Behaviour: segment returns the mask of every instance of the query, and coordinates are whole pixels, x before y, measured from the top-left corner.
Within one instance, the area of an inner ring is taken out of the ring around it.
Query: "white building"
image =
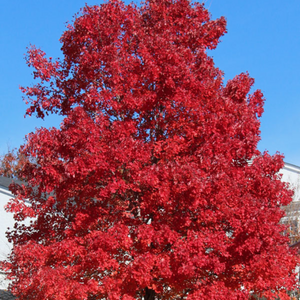
[[[2,260],[6,259],[9,253],[10,253],[11,245],[7,240],[6,235],[7,228],[13,228],[15,222],[11,213],[7,213],[5,210],[5,206],[8,202],[13,196],[9,189],[9,185],[11,184],[13,180],[9,178],[1,177],[0,178],[0,260]],[[4,274],[0,272],[0,290],[8,288],[7,287],[8,283],[4,278]]]
[[[300,167],[292,164],[286,163],[285,164],[284,168],[280,170],[280,172],[282,175],[282,180],[289,183],[291,188],[295,191],[294,192],[293,202],[299,202],[300,200]]]

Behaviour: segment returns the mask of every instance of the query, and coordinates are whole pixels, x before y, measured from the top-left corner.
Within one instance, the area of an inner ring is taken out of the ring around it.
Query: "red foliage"
[[[110,299],[249,299],[249,293],[272,298],[288,299],[284,292],[294,286],[295,254],[288,248],[288,239],[281,234],[285,228],[278,223],[284,214],[280,207],[291,202],[291,193],[276,174],[283,164],[281,155],[270,156],[257,150],[260,133],[259,129],[264,100],[260,90],[248,95],[254,80],[246,73],[240,74],[224,86],[221,72],[206,53],[206,49],[214,49],[227,28],[224,17],[213,21],[202,5],[185,0],[148,0],[140,8],[114,0],[100,6],[85,7],[61,38],[64,57],[59,63],[46,58],[44,52],[33,47],[28,52],[27,63],[36,69],[34,76],[41,81],[33,87],[22,88],[30,107],[26,114],[35,114],[42,118],[49,113],[59,113],[65,117],[60,129],[40,129],[28,135],[23,153],[37,162],[26,167],[22,174],[29,185],[12,187],[17,198],[8,207],[20,221],[28,216],[35,218],[30,226],[17,228],[10,235],[14,245],[9,267],[13,281],[11,288],[21,299]],[[23,204],[24,199],[30,200],[30,208]]]

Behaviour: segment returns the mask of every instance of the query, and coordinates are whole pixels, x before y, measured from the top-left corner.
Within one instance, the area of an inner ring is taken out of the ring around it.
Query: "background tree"
[[[300,203],[298,202],[291,202],[289,205],[283,208],[285,212],[285,217],[281,220],[283,224],[287,225],[287,227],[285,233],[289,236],[290,242],[291,245],[300,241],[299,227],[300,211]]]
[[[138,7],[114,0],[99,6],[85,7],[61,37],[64,59],[55,61],[47,58],[42,50],[30,47],[27,58],[28,65],[35,68],[34,76],[39,82],[32,87],[22,88],[29,106],[26,114],[43,118],[50,113],[58,113],[64,117],[61,128],[42,129],[28,135],[22,154],[35,159],[35,164],[27,164],[22,173],[28,185],[12,187],[16,197],[8,207],[18,221],[30,216],[34,218],[30,226],[19,225],[9,234],[15,245],[7,267],[13,280],[12,291],[22,299],[125,299],[248,299],[251,293],[271,299],[278,296],[287,300],[286,290],[294,288],[296,256],[288,247],[288,238],[282,235],[285,227],[278,222],[284,214],[280,207],[291,202],[291,193],[276,175],[283,164],[281,155],[270,156],[257,150],[259,138],[259,118],[263,111],[263,94],[258,90],[248,95],[254,80],[245,72],[223,84],[222,74],[205,51],[216,48],[220,37],[227,31],[225,19],[212,20],[203,5],[185,0],[151,0]],[[24,205],[24,198],[31,202],[30,206]]]
[[[13,178],[17,179],[17,178],[21,179],[20,176],[20,170],[22,170],[25,166],[28,161],[29,163],[29,158],[25,155],[23,154],[15,148],[11,150],[9,149],[8,148],[8,152],[0,158],[0,176],[8,177],[9,178]]]

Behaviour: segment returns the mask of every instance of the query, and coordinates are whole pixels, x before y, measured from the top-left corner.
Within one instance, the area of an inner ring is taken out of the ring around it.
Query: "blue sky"
[[[225,81],[242,72],[248,71],[255,80],[255,87],[262,90],[266,99],[265,112],[261,120],[262,139],[258,146],[261,151],[268,150],[272,155],[277,151],[286,155],[285,161],[293,164],[300,165],[300,135],[299,131],[300,115],[300,24],[299,20],[300,10],[300,0],[283,1],[275,0],[270,1],[252,0],[206,0],[205,4],[214,19],[224,14],[228,23],[228,32],[223,38],[217,49],[211,52],[217,66],[225,72]],[[67,21],[72,21],[73,17],[85,3],[92,5],[102,3],[98,1],[64,0],[41,1],[37,0],[11,0],[2,3],[0,14],[0,39],[1,43],[0,52],[0,118],[1,122],[0,149],[0,154],[4,154],[8,147],[13,148],[23,143],[24,136],[38,127],[59,126],[60,120],[57,116],[48,117],[45,121],[39,120],[34,117],[23,117],[27,106],[23,103],[19,85],[26,86],[33,84],[32,70],[25,65],[24,54],[28,45],[33,44],[45,51],[47,55],[55,58],[61,56],[59,39],[64,30]]]

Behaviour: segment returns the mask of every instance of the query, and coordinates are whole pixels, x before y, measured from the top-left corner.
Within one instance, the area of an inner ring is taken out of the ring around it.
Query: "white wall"
[[[12,195],[10,191],[6,187],[2,186],[0,186],[0,260],[2,260],[6,259],[8,254],[10,253],[10,250],[12,245],[7,241],[5,232],[6,232],[8,227],[13,228],[15,222],[11,213],[6,212],[4,207],[12,197]],[[4,279],[4,275],[0,273],[0,289],[6,289],[8,285],[8,281]]]
[[[293,201],[296,202],[300,201],[300,167],[297,166],[292,164],[286,163],[283,169],[281,169],[279,173],[283,174],[282,175],[282,180],[286,182],[290,183],[290,187],[294,190],[294,194]]]

